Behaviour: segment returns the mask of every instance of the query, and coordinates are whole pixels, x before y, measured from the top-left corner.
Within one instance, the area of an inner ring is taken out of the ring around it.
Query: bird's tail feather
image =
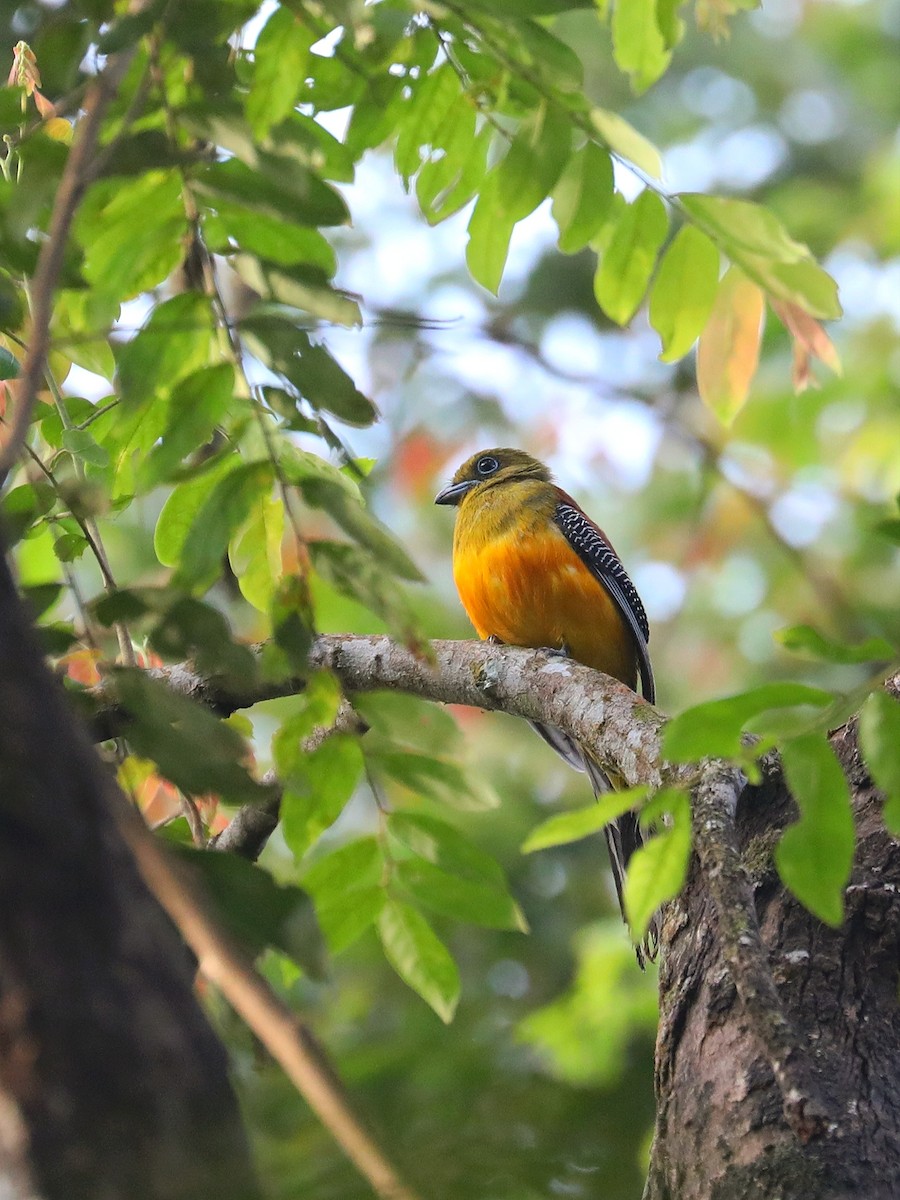
[[[614,884],[622,916],[627,921],[623,898],[623,889],[628,863],[633,853],[643,844],[644,840],[637,816],[632,812],[627,812],[605,827],[604,831],[607,843]],[[574,740],[557,728],[532,721],[532,728],[570,765],[587,774],[596,798],[616,789],[606,772]],[[653,961],[657,955],[659,942],[659,925],[658,914],[654,914],[647,932],[635,949],[639,965],[643,968],[646,960]]]

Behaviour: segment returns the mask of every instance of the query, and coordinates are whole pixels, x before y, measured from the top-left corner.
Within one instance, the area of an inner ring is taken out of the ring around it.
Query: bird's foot
[[[558,647],[545,646],[537,648],[539,653],[543,653],[551,657],[562,658],[570,658],[571,654],[570,647],[564,642]]]
[[[500,646],[505,644],[497,635],[491,634],[484,640],[489,644],[493,646]]]

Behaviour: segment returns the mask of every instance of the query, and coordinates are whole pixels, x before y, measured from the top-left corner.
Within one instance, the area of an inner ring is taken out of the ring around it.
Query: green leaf
[[[231,266],[250,288],[276,304],[300,310],[293,318],[295,329],[300,322],[309,324],[309,314],[327,321],[351,327],[361,325],[362,321],[358,304],[355,299],[330,286],[324,271],[302,265],[282,268],[262,261],[252,255],[236,254],[231,258]],[[256,316],[245,322],[242,328],[251,329]]]
[[[201,368],[175,384],[166,402],[166,421],[164,430],[146,457],[137,465],[137,477],[143,490],[174,477],[185,459],[209,442],[233,401],[234,391],[234,370],[230,364],[222,363],[216,366]]]
[[[535,68],[545,82],[565,93],[582,93],[584,85],[584,67],[579,56],[569,44],[551,32],[544,24],[532,19],[525,19],[516,24],[514,36],[521,42],[516,48],[520,54],[523,47],[527,52],[528,65]]]
[[[203,706],[173,692],[162,682],[137,669],[117,668],[114,674],[116,692],[122,705],[129,712],[128,738],[134,752],[155,762],[161,773],[186,792],[198,795],[216,793],[234,803],[271,800],[272,791],[252,778],[243,765],[249,756],[249,748],[235,729],[217,718]]]
[[[319,922],[332,952],[337,954],[357,940],[377,919],[387,898],[381,883],[385,869],[383,854],[376,838],[370,837],[353,841],[314,863],[303,876],[303,882],[314,897]]]
[[[366,547],[389,569],[402,578],[417,582],[423,579],[420,571],[388,530],[342,487],[317,477],[293,478],[299,485],[308,504],[324,510],[338,523],[345,532],[360,544]]]
[[[387,828],[390,834],[416,855],[444,871],[478,882],[487,882],[505,888],[503,870],[497,861],[452,826],[443,821],[425,814],[405,812],[393,812],[388,818]]]
[[[841,318],[843,310],[838,297],[838,289],[835,281],[827,272],[811,259],[793,263],[768,263],[744,254],[740,259],[746,271],[756,279],[770,296],[794,303],[815,318],[826,320]]]
[[[215,319],[208,298],[195,292],[184,292],[156,306],[149,319],[135,336],[117,348],[116,355],[120,394],[124,403],[136,407],[167,394],[178,380],[210,364],[215,348]]]
[[[347,890],[357,887],[367,887],[378,884],[383,875],[384,859],[378,840],[374,837],[364,837],[348,843],[317,860],[307,868],[302,877],[304,885],[319,903],[326,903]]]
[[[317,268],[330,278],[335,273],[336,263],[334,251],[327,239],[316,229],[280,218],[247,210],[241,205],[219,200],[215,211],[207,210],[203,213],[203,230],[205,243],[212,252],[231,256],[235,242],[242,251],[272,263],[288,266],[304,264]]]
[[[627,811],[636,807],[648,794],[649,788],[642,785],[622,791],[609,793],[598,798],[597,802],[591,806],[568,812],[558,814],[546,820],[533,829],[521,847],[523,854],[580,840],[596,833]]]
[[[378,931],[387,958],[403,981],[421,996],[446,1024],[452,1020],[459,998],[460,984],[457,966],[449,952],[420,913],[408,905],[391,899],[385,905],[378,918]]]
[[[196,517],[209,495],[222,479],[236,467],[236,460],[230,455],[211,464],[208,469],[176,486],[169,495],[159,515],[154,535],[154,548],[159,562],[166,566],[177,567],[181,559],[185,542]]]
[[[552,212],[560,232],[559,247],[563,253],[572,254],[584,248],[597,234],[610,213],[614,187],[612,163],[608,153],[594,142],[588,142],[570,160],[554,190]]]
[[[167,588],[158,590],[163,609],[160,618],[149,634],[149,645],[160,655],[169,659],[190,659],[198,671],[208,675],[215,674],[221,682],[245,689],[254,683],[258,675],[257,660],[248,646],[235,640],[225,616],[216,608],[193,597],[179,595]]]
[[[500,802],[494,792],[480,776],[465,772],[457,763],[407,751],[382,748],[366,752],[369,761],[413,792],[462,810],[473,811],[496,808]]]
[[[0,500],[0,512],[2,512],[2,528],[5,541],[9,547],[21,539],[56,503],[56,494],[47,482],[36,482],[21,485],[10,490]]]
[[[874,527],[875,532],[896,544],[900,544],[900,518],[888,518],[877,523]]]
[[[283,779],[284,789],[281,812],[284,837],[298,861],[326,828],[334,823],[353,793],[363,770],[363,761],[358,739],[348,734],[335,733],[328,737],[317,749],[294,760],[289,775]]]
[[[61,584],[53,582],[24,587],[20,589],[23,597],[33,618],[37,620],[50,610],[61,596],[63,589]]]
[[[295,320],[281,312],[255,313],[242,323],[242,332],[254,354],[270,369],[280,374],[300,392],[311,405],[333,413],[351,424],[370,424],[377,411],[372,403],[356,389],[352,381],[323,347],[313,345],[308,335],[297,327]],[[359,313],[353,303],[353,312]]]
[[[422,165],[421,151],[433,145],[449,112],[460,98],[461,88],[459,78],[450,63],[443,63],[424,77],[415,88],[409,102],[401,111],[394,154],[396,168],[406,184]]]
[[[314,632],[310,600],[309,585],[307,579],[296,574],[286,574],[279,579],[273,590],[270,612],[273,635],[272,641],[283,653],[288,666],[294,673],[301,676],[306,673],[310,649]]]
[[[203,173],[198,175],[193,186],[199,194],[209,197],[214,208],[220,197],[245,208],[278,219],[282,218],[313,226],[345,225],[349,218],[347,207],[339,193],[302,164],[284,157],[259,151],[255,170],[237,158],[211,164]]]
[[[492,136],[491,128],[487,124],[476,134],[476,120],[474,107],[468,97],[462,97],[451,110],[436,137],[439,149],[444,151],[442,156],[432,158],[421,167],[416,180],[416,197],[429,224],[434,225],[450,217],[470,201],[482,183],[487,169],[487,156]]]
[[[118,301],[131,298],[160,284],[178,266],[183,254],[183,239],[187,226],[178,172],[155,170],[133,180],[103,180],[90,189],[75,219],[75,234],[84,252],[82,269],[85,279],[97,293]]]
[[[332,953],[337,955],[358,940],[377,920],[387,900],[386,892],[380,884],[367,887],[351,887],[328,902],[317,906],[319,921]]]
[[[324,346],[315,344],[304,334],[297,332],[298,344],[288,378],[298,386],[304,397],[315,409],[330,412],[346,423],[358,426],[368,426],[374,422],[378,414],[374,404],[358,390],[352,380]]]
[[[646,934],[653,915],[662,904],[679,894],[686,879],[691,850],[691,818],[689,797],[681,790],[672,788],[659,792],[655,798],[655,804],[671,815],[671,822],[636,851],[630,859],[623,892],[623,901],[630,928],[636,941],[640,941]]]
[[[879,688],[869,696],[862,708],[860,715],[859,735],[861,748],[867,765],[875,783],[885,795],[884,819],[889,832],[895,837],[900,836],[900,701]]]
[[[558,180],[569,157],[571,146],[571,123],[566,115],[555,106],[544,104],[522,120],[507,153],[491,174],[497,173],[497,200],[502,211],[516,222],[529,215],[548,196]]]
[[[54,344],[59,345],[74,363],[109,380],[113,378],[115,371],[115,359],[106,333],[119,316],[119,304],[92,289],[60,289],[55,292],[53,317],[51,326]]]
[[[0,381],[5,381],[17,378],[20,372],[20,363],[10,352],[6,347],[0,346]]]
[[[247,601],[264,614],[270,610],[276,587],[282,573],[282,546],[285,524],[284,501],[279,497],[261,494],[252,505],[249,520],[230,542],[228,552],[230,564],[237,578],[241,593]]]
[[[678,198],[686,211],[691,214],[705,231],[720,240],[727,255],[765,290],[777,297],[797,304],[813,316],[823,319],[833,319],[842,315],[835,282],[813,260],[807,246],[792,239],[776,216],[764,207],[748,201],[683,192]]]
[[[272,463],[266,461],[240,464],[218,481],[203,501],[192,522],[182,545],[174,584],[187,589],[206,590],[219,575],[231,538],[248,516],[254,503],[271,490],[273,483]]]
[[[202,876],[206,891],[216,913],[230,933],[256,956],[269,946],[287,954],[312,979],[323,979],[325,967],[325,950],[310,896],[298,886],[279,884],[263,869],[235,855],[179,846],[178,853]]]
[[[611,22],[614,56],[619,69],[630,76],[635,92],[643,92],[665,72],[671,58],[657,21],[657,0],[615,0]]]
[[[462,732],[450,711],[442,706],[397,692],[358,693],[354,698],[354,707],[370,728],[367,744],[374,744],[380,738],[434,754],[457,754],[463,742]]]
[[[258,35],[254,49],[254,69],[250,88],[245,100],[247,117],[257,137],[263,136],[276,124],[291,112],[298,100],[305,83],[310,47],[318,39],[312,29],[288,8],[280,7],[274,12]]]
[[[73,429],[65,429],[62,435],[62,447],[74,457],[84,462],[101,468],[106,466],[109,461],[109,453],[97,443],[87,429]]]
[[[425,859],[413,857],[402,860],[395,865],[394,878],[413,898],[440,915],[490,928],[516,930],[527,932],[527,922],[519,907],[505,889],[492,884],[461,877],[443,870]]]
[[[498,291],[513,226],[532,212],[551,193],[569,156],[571,145],[571,124],[561,111],[552,106],[544,105],[522,121],[506,155],[488,174],[469,222],[469,239],[466,252],[467,263],[474,278],[494,294]]]
[[[667,49],[672,50],[681,40],[684,33],[684,21],[679,18],[678,11],[684,4],[684,0],[657,0],[656,7],[656,15],[657,23]]]
[[[719,253],[713,242],[703,233],[686,224],[678,233],[662,257],[657,275],[650,292],[649,307],[650,322],[660,335],[662,343],[661,361],[676,361],[686,354],[705,326],[715,300],[719,275]]]
[[[499,193],[499,183],[496,175],[491,173],[485,181],[469,221],[466,251],[466,262],[472,277],[495,296],[498,292],[509,249],[509,244],[516,221],[504,210]]]
[[[662,166],[659,153],[655,147],[620,115],[602,108],[596,107],[590,111],[591,122],[610,151],[631,163],[655,178],[659,179],[662,175]]]
[[[309,676],[302,694],[293,698],[295,709],[284,721],[273,737],[273,750],[280,775],[289,776],[295,772],[302,773],[308,752],[304,747],[304,741],[314,730],[327,728],[333,724],[341,703],[342,698],[339,684],[333,675],[325,671],[318,671]]]
[[[837,927],[843,922],[843,892],[851,873],[855,842],[855,834],[849,787],[839,762],[824,734],[810,733],[782,745],[781,754],[786,780],[800,811],[800,819],[786,830],[775,852],[775,862],[782,881],[811,912],[825,923]]]
[[[87,549],[88,542],[80,532],[67,531],[56,537],[54,541],[54,551],[57,558],[60,562],[72,562],[78,559]]]
[[[591,9],[595,0],[473,0],[471,7],[489,12],[492,16],[518,18],[548,16],[580,9]]]
[[[420,626],[405,589],[398,582],[395,576],[385,569],[371,553],[349,544],[318,540],[309,545],[310,555],[317,575],[331,585],[342,595],[362,605],[383,622],[386,630],[404,644],[411,645],[421,641]],[[364,631],[373,632],[370,621]]]
[[[829,639],[807,624],[777,630],[773,635],[775,640],[786,648],[815,659],[845,664],[875,662],[880,661],[889,662],[897,657],[897,650],[883,637],[871,637],[861,643],[849,644]]]
[[[706,757],[738,758],[741,754],[741,732],[750,719],[768,710],[806,706],[824,708],[833,701],[829,692],[799,684],[786,682],[769,684],[723,699],[705,702],[687,710],[667,723],[663,730],[663,754],[669,760],[675,762],[694,762]]]
[[[655,193],[646,189],[624,212],[615,225],[609,242],[601,257],[594,283],[595,295],[600,306],[611,319],[624,326],[633,316],[640,304],[652,275],[658,253],[666,237],[668,222],[665,206]]]
[[[729,255],[734,251],[744,251],[780,262],[799,262],[810,254],[807,246],[792,239],[776,216],[763,206],[747,201],[732,198],[693,193],[680,193],[678,198],[683,206],[707,231],[719,236],[727,243]]]

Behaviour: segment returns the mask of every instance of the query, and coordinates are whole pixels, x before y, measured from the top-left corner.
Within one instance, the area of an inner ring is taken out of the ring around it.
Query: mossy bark
[[[844,926],[836,930],[824,926],[785,892],[773,867],[771,849],[780,831],[797,816],[775,758],[767,762],[762,784],[742,791],[736,817],[743,864],[752,884],[760,926],[781,1002],[831,1118],[824,1129],[804,1141],[785,1121],[783,1099],[761,1045],[750,1028],[720,952],[715,915],[697,872],[666,914],[661,982],[661,1014],[656,1057],[657,1125],[644,1200],[879,1200],[900,1197],[900,1005],[898,1001],[898,955],[900,951],[900,845],[887,834],[881,816],[881,803],[859,755],[855,721],[831,735],[852,789],[858,838],[855,867],[848,891]]]

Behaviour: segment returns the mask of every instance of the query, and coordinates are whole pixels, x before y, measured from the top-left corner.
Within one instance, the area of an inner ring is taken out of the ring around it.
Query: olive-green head
[[[547,467],[523,451],[511,448],[493,448],[480,451],[473,455],[457,469],[449,486],[443,489],[435,498],[435,504],[459,505],[464,498],[475,491],[513,481],[532,480],[550,482],[552,477]]]

